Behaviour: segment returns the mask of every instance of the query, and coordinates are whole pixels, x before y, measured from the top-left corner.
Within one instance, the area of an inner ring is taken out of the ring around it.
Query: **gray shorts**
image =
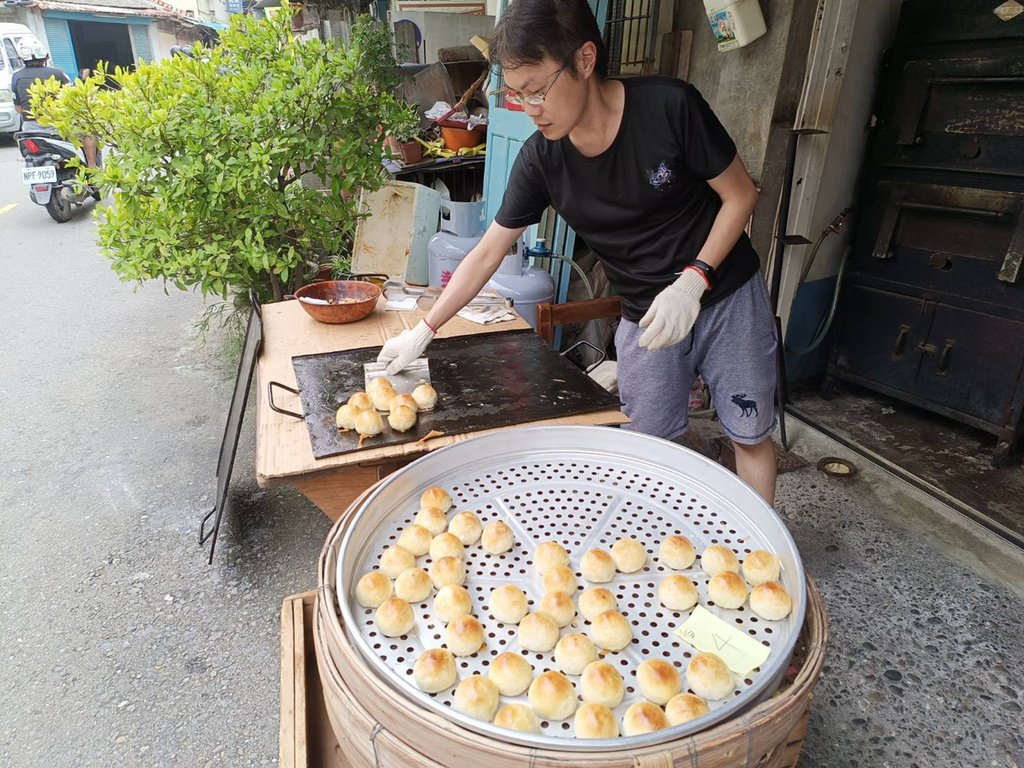
[[[698,373],[708,383],[718,416],[726,433],[734,442],[751,445],[763,442],[775,429],[774,399],[776,384],[776,331],[765,284],[760,274],[755,274],[748,282],[721,301],[700,312],[691,333],[681,342],[664,350],[651,352],[637,345],[642,332],[637,323],[622,318],[616,333],[615,342],[618,359],[618,384],[624,412],[632,422],[625,428],[664,438],[673,438],[685,432],[688,426],[688,395]]]

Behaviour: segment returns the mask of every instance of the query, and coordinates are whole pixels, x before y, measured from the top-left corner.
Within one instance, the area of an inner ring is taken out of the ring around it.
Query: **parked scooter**
[[[70,142],[60,136],[56,131],[34,122],[26,121],[21,132],[14,134],[25,161],[23,172],[23,182],[28,185],[32,201],[45,207],[55,222],[64,223],[72,217],[75,208],[81,206],[90,196],[99,201],[101,192],[95,186],[85,183],[85,172],[80,168],[72,166],[70,161],[77,157],[84,167],[85,156]]]

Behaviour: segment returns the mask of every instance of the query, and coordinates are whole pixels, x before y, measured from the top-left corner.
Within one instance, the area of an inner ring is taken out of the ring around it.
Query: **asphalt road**
[[[236,367],[219,333],[201,345],[194,329],[205,304],[199,295],[120,282],[98,250],[92,201],[72,221],[60,226],[30,200],[20,178],[21,156],[9,140],[0,139],[0,382],[0,693],[0,766],[240,766],[277,764],[280,603],[285,596],[315,587],[315,560],[328,529],[328,520],[295,492],[262,492],[255,486],[251,406],[245,426],[232,489],[233,510],[225,525],[212,567],[197,542],[198,522],[212,503],[215,464]]]

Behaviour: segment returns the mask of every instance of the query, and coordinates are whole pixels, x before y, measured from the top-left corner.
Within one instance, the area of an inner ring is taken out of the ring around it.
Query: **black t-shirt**
[[[736,156],[735,144],[695,87],[675,78],[654,76],[623,79],[626,100],[619,130],[610,147],[598,156],[587,158],[574,147],[568,137],[549,142],[538,131],[525,142],[515,162],[501,206],[494,221],[513,229],[537,223],[550,204],[602,259],[611,284],[623,300],[623,316],[636,322],[645,314],[656,294],[677,278],[677,273],[695,258],[706,241],[722,202],[706,181],[723,173]],[[705,307],[720,300],[745,283],[758,270],[759,260],[745,232],[718,268],[715,286],[701,300]]]
[[[68,84],[70,81],[68,77],[62,70],[47,66],[41,67],[26,67],[12,74],[11,87],[13,94],[14,103],[22,108],[24,116],[31,119],[29,90],[34,83],[47,80],[51,77],[55,77],[61,84]]]

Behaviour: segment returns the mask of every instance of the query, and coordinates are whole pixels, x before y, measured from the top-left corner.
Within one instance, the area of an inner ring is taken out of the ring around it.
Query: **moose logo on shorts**
[[[742,417],[757,416],[758,412],[756,401],[747,399],[747,394],[736,394],[732,396],[732,402],[740,408]]]

